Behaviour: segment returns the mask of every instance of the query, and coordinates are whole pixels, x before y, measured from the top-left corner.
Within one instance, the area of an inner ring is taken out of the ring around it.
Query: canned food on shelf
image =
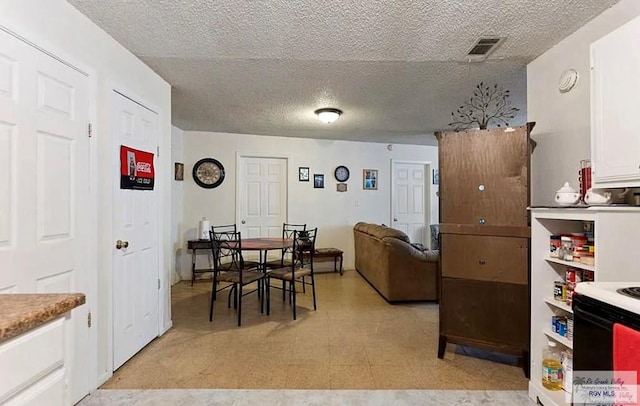
[[[559,256],[559,250],[561,246],[561,236],[559,235],[551,235],[550,238],[550,256],[556,258],[560,257]]]
[[[564,253],[564,258],[560,258],[568,261],[572,261],[573,259],[573,248],[572,237],[570,236],[562,236],[561,239],[561,243],[562,249]]]
[[[555,281],[554,284],[554,299],[560,301],[566,301],[567,297],[567,292],[566,283],[563,281]]]

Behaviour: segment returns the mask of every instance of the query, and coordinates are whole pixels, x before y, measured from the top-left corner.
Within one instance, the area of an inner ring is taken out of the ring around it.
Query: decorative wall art
[[[336,190],[339,192],[346,192],[347,190],[347,184],[345,183],[338,183],[336,187]]]
[[[174,162],[174,180],[179,181],[183,181],[184,179],[184,165],[185,164],[176,162],[175,164]]]
[[[378,190],[378,170],[372,169],[363,169],[363,189],[368,190]]]
[[[309,180],[309,167],[299,167],[299,181],[304,181],[308,182]]]
[[[454,127],[455,131],[459,131],[476,127],[480,129],[487,129],[489,124],[493,124],[498,127],[505,126],[509,127],[509,120],[513,119],[520,109],[511,106],[510,91],[504,89],[496,84],[492,87],[481,82],[475,88],[471,97],[460,106],[456,111],[451,113],[452,122],[447,125]]]
[[[314,188],[324,188],[324,175],[322,174],[314,174]]]
[[[120,151],[121,169],[121,174],[120,189],[153,190],[155,174],[154,169],[154,154],[149,152],[138,150],[122,145]]]

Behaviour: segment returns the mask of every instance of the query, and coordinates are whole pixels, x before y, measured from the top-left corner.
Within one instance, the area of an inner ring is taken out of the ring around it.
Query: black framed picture
[[[309,181],[309,167],[299,167],[299,181]]]
[[[324,188],[324,175],[322,174],[314,174],[314,188]]]

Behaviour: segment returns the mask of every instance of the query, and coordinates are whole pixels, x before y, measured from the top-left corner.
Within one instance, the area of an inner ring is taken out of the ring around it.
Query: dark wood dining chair
[[[218,292],[228,288],[231,289],[229,298],[228,307],[230,307],[231,294],[233,298],[234,307],[237,309],[238,326],[241,326],[242,314],[242,305],[243,297],[251,293],[256,292],[260,293],[261,283],[263,281],[268,285],[265,273],[261,272],[257,267],[247,267],[242,255],[242,241],[240,232],[221,232],[215,233],[211,230],[210,234],[214,259],[214,273],[211,296],[209,320],[213,320],[214,303],[216,302]],[[261,314],[264,310],[264,303],[265,295],[258,294]],[[257,287],[246,292],[243,291],[243,287],[257,282]],[[267,304],[269,297],[269,289],[265,289]],[[222,283],[226,283],[223,287],[218,287]],[[267,305],[267,315],[269,309]]]
[[[292,304],[293,318],[295,321],[297,316],[296,307],[296,282],[303,285],[311,285],[313,298],[313,304],[314,310],[317,310],[316,296],[315,291],[315,282],[313,264],[313,258],[315,250],[315,244],[317,233],[317,228],[309,230],[295,230],[293,234],[292,261],[290,266],[272,269],[267,273],[268,277],[267,288],[271,285],[271,279],[281,280],[290,284],[289,292],[292,299]],[[270,306],[269,298],[267,298],[267,312],[269,312]],[[311,282],[305,280],[308,275]]]

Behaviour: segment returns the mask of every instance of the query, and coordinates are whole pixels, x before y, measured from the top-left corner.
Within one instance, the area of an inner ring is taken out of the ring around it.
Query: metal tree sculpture
[[[511,107],[510,90],[505,90],[496,84],[492,87],[481,83],[477,85],[472,97],[451,114],[453,121],[447,125],[454,126],[456,131],[471,128],[477,126],[481,129],[486,129],[491,122],[499,127],[503,125],[509,126],[508,120],[513,119],[520,108]]]

